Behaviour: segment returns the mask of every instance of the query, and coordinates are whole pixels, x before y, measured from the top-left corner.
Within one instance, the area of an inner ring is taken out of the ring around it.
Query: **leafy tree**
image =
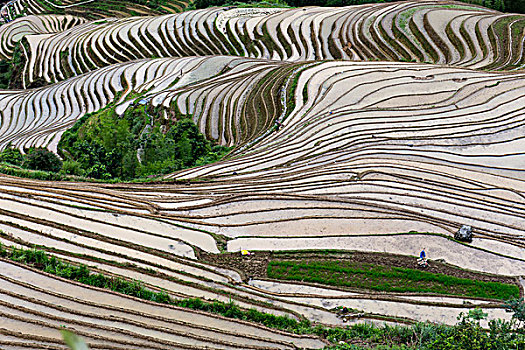
[[[45,148],[30,148],[24,158],[22,165],[25,168],[35,170],[39,170],[53,172],[58,172],[62,166],[62,162],[58,156]]]
[[[86,171],[85,176],[98,179],[109,179],[112,177],[105,165],[100,163],[97,163],[92,166]]]
[[[183,119],[176,124],[167,134],[168,137],[175,141],[176,149],[175,156],[183,162],[184,166],[193,166],[196,160],[211,151],[211,147],[210,144],[200,132],[198,128],[191,119]]]
[[[518,323],[518,327],[522,329],[525,325],[525,303],[523,298],[519,298],[521,299],[517,299],[509,300],[505,305],[507,313],[508,312],[513,312],[513,319],[515,319]]]
[[[9,146],[0,153],[0,162],[3,162],[8,163],[14,165],[21,165],[23,161],[23,156],[20,151],[20,150],[9,145]]]
[[[137,156],[137,152],[133,149],[125,153],[123,157],[122,156],[121,177],[124,178],[131,178],[135,177],[137,172],[137,168],[139,167],[139,164]]]
[[[520,13],[525,13],[525,0],[505,0],[504,2],[506,11]]]
[[[102,179],[118,178],[126,179],[167,173],[217,160],[227,152],[228,148],[212,149],[211,144],[200,132],[198,128],[191,119],[179,116],[178,120],[167,120],[162,117],[159,108],[143,105],[136,105],[129,108],[120,117],[116,114],[114,106],[110,106],[95,113],[85,116],[68,131],[63,134],[58,147],[60,154],[66,159],[80,163],[82,168],[85,172],[85,176]]]
[[[505,11],[505,5],[504,0],[495,0],[494,3],[493,8],[499,11]]]

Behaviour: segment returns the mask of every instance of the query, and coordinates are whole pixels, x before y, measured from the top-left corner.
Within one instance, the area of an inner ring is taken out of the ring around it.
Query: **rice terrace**
[[[247,3],[222,0],[7,0],[0,6],[0,350],[58,349],[180,349],[525,350],[525,0],[405,1],[341,0],[255,0]]]

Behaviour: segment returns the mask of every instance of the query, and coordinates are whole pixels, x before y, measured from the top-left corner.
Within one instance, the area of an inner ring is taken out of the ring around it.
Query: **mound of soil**
[[[242,279],[247,280],[250,278],[261,278],[267,276],[267,267],[272,255],[270,252],[258,252],[248,256],[243,256],[239,253],[231,253],[213,254],[204,252],[200,252],[199,257],[203,261],[211,263],[215,265],[236,270],[241,273]]]

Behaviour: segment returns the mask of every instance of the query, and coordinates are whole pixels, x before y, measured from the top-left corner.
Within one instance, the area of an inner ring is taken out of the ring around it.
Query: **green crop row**
[[[519,286],[498,282],[489,282],[462,278],[412,269],[368,264],[357,264],[345,262],[327,260],[310,262],[294,261],[271,261],[268,266],[268,277],[276,279],[301,281],[343,287],[385,292],[402,292],[431,293],[449,295],[459,295],[469,297],[478,297],[504,300],[519,297]]]

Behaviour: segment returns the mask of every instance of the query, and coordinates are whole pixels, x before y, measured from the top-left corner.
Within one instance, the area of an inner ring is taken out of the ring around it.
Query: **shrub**
[[[88,169],[85,174],[87,178],[88,177],[89,177],[97,179],[109,179],[112,177],[111,175],[104,164],[96,163]]]
[[[23,161],[23,156],[20,151],[20,150],[11,146],[8,146],[7,148],[3,150],[0,154],[0,162],[3,162],[8,163],[14,165],[21,165]]]
[[[22,164],[23,167],[28,169],[46,171],[53,172],[59,172],[62,166],[62,162],[59,157],[52,152],[44,148],[30,148],[27,153]]]
[[[487,332],[480,324],[481,320],[486,319],[487,314],[483,313],[481,309],[472,309],[467,314],[461,313],[458,318],[459,322],[454,327],[448,327],[438,334],[435,340],[425,348],[432,350],[436,349],[443,350],[499,350],[514,349],[523,349],[525,345],[525,338],[523,334],[515,331],[515,320],[509,322],[499,319],[489,320],[489,331]]]
[[[75,161],[67,160],[68,161],[64,161],[62,166],[61,173],[68,175],[72,175],[81,176],[84,174],[84,169],[83,171],[82,166],[79,162]]]
[[[515,299],[509,300],[505,305],[507,313],[508,312],[512,312],[513,314],[512,318],[516,320],[518,323],[518,327],[522,329],[525,325],[525,305],[524,300],[525,299],[521,298],[519,299]]]

